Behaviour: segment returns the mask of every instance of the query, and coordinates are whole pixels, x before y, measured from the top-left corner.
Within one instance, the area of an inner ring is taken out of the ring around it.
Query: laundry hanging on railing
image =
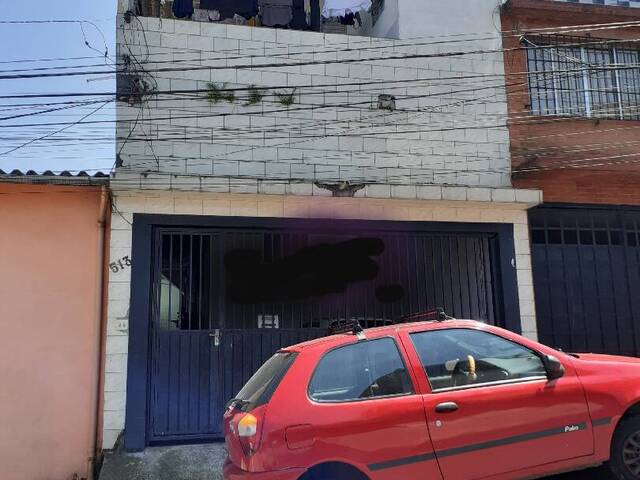
[[[309,22],[307,18],[307,12],[305,8],[305,0],[293,0],[292,5],[292,20],[289,26],[290,28],[298,30],[305,30],[309,29]],[[310,4],[309,9],[310,11]]]
[[[221,20],[220,12],[217,10],[195,9],[194,8],[194,12],[192,16],[192,20],[202,22],[217,22]]]
[[[181,18],[190,17],[194,13],[193,0],[174,0],[172,8],[173,13],[176,18]]]
[[[325,0],[322,9],[322,16],[326,18],[344,17],[350,14],[355,14],[363,10],[367,10],[371,8],[372,2],[371,0]]]
[[[293,16],[293,0],[259,0],[258,3],[260,8],[262,25],[266,26],[275,27],[275,26],[284,27],[289,25]]]
[[[142,5],[140,0],[126,0],[125,5],[125,11],[129,11],[133,13],[138,16],[143,16],[143,12]]]
[[[233,18],[236,14],[248,19],[256,16],[258,12],[258,4],[257,0],[200,0],[200,8],[208,10],[216,10],[219,12],[222,19],[228,19]]]

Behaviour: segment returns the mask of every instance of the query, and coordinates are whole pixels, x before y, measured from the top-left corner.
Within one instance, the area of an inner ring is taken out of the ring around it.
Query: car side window
[[[391,338],[383,338],[360,342],[335,349],[330,351],[322,357],[317,366],[309,386],[309,396],[314,400],[322,402],[340,402],[408,394],[413,393],[413,387],[395,341]]]
[[[463,388],[469,386],[499,382],[521,380],[546,376],[546,371],[542,360],[534,351],[499,336],[483,331],[468,329],[444,329],[410,334],[411,339],[420,358],[433,391],[452,388]]]

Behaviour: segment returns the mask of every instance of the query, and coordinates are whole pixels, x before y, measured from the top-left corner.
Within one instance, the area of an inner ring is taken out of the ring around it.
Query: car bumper
[[[300,468],[289,469],[269,472],[249,472],[242,470],[235,465],[228,459],[225,462],[223,469],[223,479],[226,480],[298,480],[303,473],[307,470]]]

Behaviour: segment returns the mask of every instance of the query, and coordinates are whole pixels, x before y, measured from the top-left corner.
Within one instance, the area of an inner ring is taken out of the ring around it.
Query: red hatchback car
[[[224,467],[224,480],[397,480],[406,479],[451,480],[536,478],[559,472],[577,470],[608,462],[616,478],[623,480],[640,480],[640,359],[600,355],[563,353],[499,328],[472,321],[449,320],[395,325],[340,334],[282,349],[266,362],[231,402],[224,417],[228,457]]]

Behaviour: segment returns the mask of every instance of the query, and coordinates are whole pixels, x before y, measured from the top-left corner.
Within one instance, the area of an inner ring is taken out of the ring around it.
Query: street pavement
[[[222,465],[226,456],[226,452],[223,442],[203,445],[193,445],[150,447],[139,453],[128,453],[119,451],[106,454],[100,475],[100,480],[221,480]],[[608,473],[606,466],[601,468],[548,477],[542,480],[614,480]]]

